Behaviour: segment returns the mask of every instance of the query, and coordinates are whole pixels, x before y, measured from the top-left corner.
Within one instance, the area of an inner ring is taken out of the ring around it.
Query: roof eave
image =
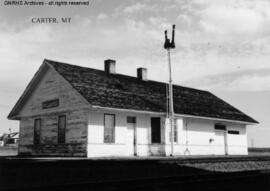
[[[221,118],[210,117],[200,116],[191,115],[181,114],[174,114],[177,116],[191,118],[195,118],[206,119],[218,121],[228,122],[239,123],[247,125],[255,125],[259,123],[259,122],[256,121],[256,122],[247,121],[233,120]]]
[[[201,116],[189,115],[183,114],[179,114],[175,113],[174,115],[180,117],[194,118],[205,119],[218,121],[229,122],[235,123],[239,123],[247,125],[254,125],[259,123],[257,122],[258,123],[246,121],[232,120],[220,118],[209,117]],[[92,105],[92,108],[97,109],[105,109],[110,110],[123,111],[128,112],[126,111],[137,113],[158,114],[156,115],[166,115],[166,112],[161,112],[149,111],[143,110],[125,109],[119,108],[105,107],[96,105]]]

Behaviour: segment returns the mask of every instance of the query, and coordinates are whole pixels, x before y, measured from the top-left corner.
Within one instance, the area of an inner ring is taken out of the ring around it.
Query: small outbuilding
[[[104,65],[104,71],[44,59],[43,63],[10,113],[8,118],[14,120],[20,120],[20,126],[19,155],[48,156],[76,156],[93,157],[116,156],[146,156],[157,155],[168,156],[171,152],[171,140],[173,139],[173,155],[244,155],[248,154],[246,125],[256,124],[258,122],[237,109],[209,92],[191,88],[173,85],[173,94],[175,118],[174,122],[174,138],[170,137],[170,126],[167,117],[168,99],[168,84],[147,79],[147,70],[143,68],[137,68],[137,77],[133,77],[115,73],[115,60],[105,60]]]

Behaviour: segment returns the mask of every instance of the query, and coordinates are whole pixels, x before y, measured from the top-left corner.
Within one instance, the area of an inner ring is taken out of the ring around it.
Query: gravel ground
[[[179,164],[179,166],[193,167],[196,168],[209,171],[218,172],[233,172],[259,170],[270,170],[270,161],[245,161],[235,162],[231,161],[233,162],[216,162],[196,163],[191,163]]]

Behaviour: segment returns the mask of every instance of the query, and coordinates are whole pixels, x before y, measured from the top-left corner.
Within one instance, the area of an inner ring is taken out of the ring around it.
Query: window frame
[[[126,120],[127,118],[127,123],[136,124],[136,117],[134,116],[127,116]]]
[[[174,138],[173,142],[176,143],[178,142],[178,126],[177,122],[178,120],[177,119],[173,119],[174,121]],[[169,139],[171,143],[172,141],[172,133],[170,128],[169,133]]]
[[[41,141],[41,129],[42,123],[41,118],[37,118],[35,119],[34,120],[34,127],[33,140],[33,144],[35,145],[39,145]],[[37,133],[37,126],[39,120],[39,128]]]
[[[59,115],[58,118],[58,133],[57,142],[58,144],[62,144],[66,143],[66,131],[67,119],[66,115]],[[64,117],[65,121],[64,119],[65,124],[64,122],[64,128],[62,129],[65,129],[61,131],[60,122],[62,117]],[[62,135],[63,137],[63,138],[61,137]]]
[[[111,144],[115,143],[115,132],[116,120],[116,116],[115,114],[105,113],[104,114],[104,122],[103,127],[104,125],[104,130],[103,143]],[[106,126],[105,128],[106,122],[106,115],[113,116],[114,121],[113,125],[112,136],[112,141],[106,141],[105,137],[106,133],[105,135],[106,132],[105,131]]]

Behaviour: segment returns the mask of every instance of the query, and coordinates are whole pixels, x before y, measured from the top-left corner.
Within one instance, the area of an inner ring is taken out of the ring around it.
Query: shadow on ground
[[[0,161],[0,190],[39,190],[62,190],[66,191],[73,190],[145,190],[182,190],[186,191],[201,190],[216,190],[220,191],[224,190],[257,190],[259,191],[270,190],[269,184],[270,176],[270,172],[260,170],[229,172],[212,171],[192,166],[193,165],[185,165],[185,162],[176,160],[97,160],[82,160],[78,159],[70,160],[45,159],[41,160],[35,159],[12,159],[2,158]],[[197,164],[201,162],[197,161]]]

